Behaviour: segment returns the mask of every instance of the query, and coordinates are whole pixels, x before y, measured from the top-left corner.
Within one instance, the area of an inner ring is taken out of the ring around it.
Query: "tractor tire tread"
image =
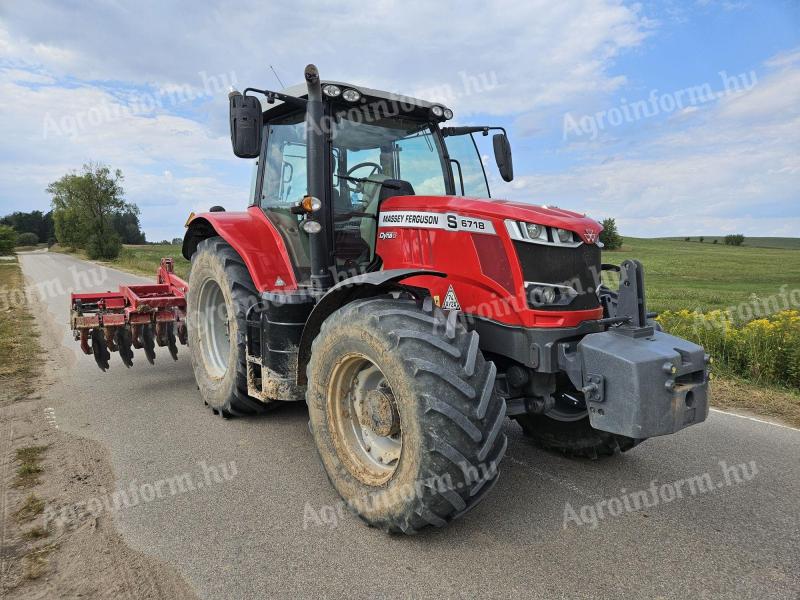
[[[593,460],[611,456],[628,451],[643,441],[645,441],[598,430],[591,427],[588,416],[576,421],[559,421],[543,415],[520,415],[515,417],[521,426],[525,435],[532,441],[534,445],[545,450],[558,452],[568,457],[577,458],[587,458]]]
[[[335,312],[323,323],[319,334],[312,344],[312,355],[307,368],[308,381],[313,381],[323,359],[314,360],[320,347],[328,337],[337,335],[339,326],[361,326],[372,335],[385,340],[393,353],[400,353],[418,400],[418,416],[423,434],[419,478],[425,478],[427,493],[416,495],[402,515],[385,513],[379,518],[361,519],[387,532],[411,534],[430,526],[441,527],[474,507],[494,485],[499,475],[498,466],[505,453],[507,441],[503,428],[506,415],[505,400],[493,392],[496,373],[495,364],[485,360],[479,350],[478,333],[467,331],[454,315],[446,316],[439,308],[426,303],[419,307],[414,301],[380,297],[357,300]],[[451,485],[436,485],[446,481]],[[358,512],[347,502],[353,512]]]
[[[244,262],[234,248],[218,235],[204,240],[199,243],[193,259],[201,253],[211,253],[220,263],[228,279],[235,310],[235,317],[238,323],[238,335],[235,341],[239,349],[240,357],[236,365],[236,381],[230,394],[223,404],[216,406],[209,405],[213,412],[225,418],[257,415],[266,412],[279,403],[275,402],[265,403],[255,399],[248,395],[246,356],[245,348],[246,314],[253,302],[258,296],[255,286]]]

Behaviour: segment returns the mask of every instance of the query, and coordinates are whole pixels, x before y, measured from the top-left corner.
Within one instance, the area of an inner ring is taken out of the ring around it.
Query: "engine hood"
[[[396,210],[411,210],[441,212],[451,212],[492,219],[511,219],[556,227],[573,231],[586,243],[596,243],[603,226],[582,214],[556,207],[550,207],[498,199],[486,199],[455,196],[398,196],[387,199],[381,206],[381,211]]]

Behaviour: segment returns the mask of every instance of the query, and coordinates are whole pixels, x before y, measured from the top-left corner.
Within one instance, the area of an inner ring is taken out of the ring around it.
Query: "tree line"
[[[41,243],[53,244],[57,242],[72,249],[83,249],[91,259],[112,259],[117,257],[123,244],[147,244],[139,222],[139,209],[135,204],[125,201],[122,185],[124,178],[120,170],[112,170],[105,165],[91,163],[83,166],[81,172],[72,172],[51,183],[46,190],[52,196],[51,211],[15,212],[0,219],[0,253],[11,251],[14,246],[26,246]]]
[[[724,245],[738,246],[742,246],[746,238],[743,234],[730,234],[723,237]],[[698,241],[702,244],[705,240],[705,236],[699,236]],[[719,239],[715,238],[712,241],[713,244],[717,244]],[[690,237],[684,237],[685,241],[690,241],[693,239]]]

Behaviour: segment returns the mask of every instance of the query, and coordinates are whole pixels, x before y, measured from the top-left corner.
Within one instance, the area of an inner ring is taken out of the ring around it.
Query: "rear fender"
[[[323,321],[334,312],[343,306],[355,300],[384,294],[394,291],[408,291],[415,295],[427,294],[427,290],[400,284],[401,280],[411,277],[423,275],[438,277],[446,277],[445,273],[430,270],[412,269],[390,269],[363,274],[343,280],[332,288],[322,296],[310,314],[302,333],[299,349],[297,379],[299,385],[307,384],[306,367],[311,354],[311,345],[319,333]]]
[[[289,259],[285,244],[279,232],[258,207],[252,207],[245,212],[216,212],[202,213],[194,216],[188,224],[182,247],[182,255],[189,261],[200,241],[215,236],[219,236],[229,243],[244,261],[258,291],[285,291],[297,289],[296,275]]]

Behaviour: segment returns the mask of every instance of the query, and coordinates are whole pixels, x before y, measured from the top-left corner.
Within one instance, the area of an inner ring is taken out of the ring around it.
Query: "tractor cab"
[[[454,115],[446,106],[408,97],[339,82],[321,82],[323,119],[320,131],[324,144],[319,198],[321,235],[331,256],[330,266],[338,272],[355,273],[379,267],[375,251],[379,208],[382,201],[394,196],[462,196],[490,198],[488,182],[472,133],[487,135],[489,127],[456,128],[440,126]],[[305,230],[306,212],[300,208],[303,199],[309,195],[307,95],[303,84],[278,94],[264,92],[273,105],[263,112],[258,158],[254,169],[251,204],[262,209],[284,240],[299,282],[309,282],[312,269],[310,236],[318,232]],[[242,100],[235,91],[230,98],[235,105]],[[509,146],[503,130],[504,146]]]

